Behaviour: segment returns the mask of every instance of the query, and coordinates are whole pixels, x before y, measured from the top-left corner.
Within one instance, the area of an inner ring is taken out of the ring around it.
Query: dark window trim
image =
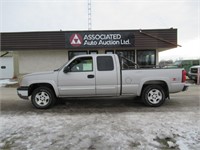
[[[115,51],[113,50],[106,50],[105,53],[106,55],[108,52],[112,52],[114,55]]]
[[[98,50],[89,50],[89,54],[93,53],[91,52],[96,52],[96,54],[98,54]]]
[[[135,51],[137,49],[121,49],[123,50],[118,49],[114,51],[117,51],[115,52],[120,51]]]

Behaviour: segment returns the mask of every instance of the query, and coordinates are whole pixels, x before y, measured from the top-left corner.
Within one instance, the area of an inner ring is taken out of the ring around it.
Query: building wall
[[[36,72],[45,71],[50,71],[58,68],[68,61],[68,52],[66,51],[59,51],[61,50],[55,51],[48,50],[50,51],[39,51],[35,50],[33,51],[18,51],[18,58],[19,70],[19,74],[24,74]]]
[[[157,49],[156,51],[156,66],[160,65],[159,64],[159,53]]]
[[[55,51],[55,50],[44,51],[38,50],[39,51],[34,50],[32,50],[27,51],[21,51],[15,52],[15,69],[17,73],[16,72],[17,76],[19,74],[21,75],[29,73],[45,71],[50,71],[58,68],[68,61],[68,50],[59,50]],[[104,54],[105,52],[105,50],[99,50],[98,53],[100,54]]]
[[[18,57],[18,53],[16,52],[12,52],[12,53],[14,60],[14,77],[17,77],[19,74],[19,64],[18,59],[19,61]]]
[[[15,73],[17,72],[21,75],[29,73],[46,71],[50,71],[58,68],[68,61],[68,50],[62,50],[52,51],[53,50],[45,51],[37,50],[39,51],[34,50],[32,51],[28,50],[30,51],[21,51],[15,52],[15,58],[17,58],[15,61]],[[100,50],[98,50],[98,54],[105,54],[105,51],[107,50],[102,49]],[[156,65],[158,65],[158,51],[156,51]],[[135,59],[137,63],[137,59],[136,55],[137,51],[135,51]]]

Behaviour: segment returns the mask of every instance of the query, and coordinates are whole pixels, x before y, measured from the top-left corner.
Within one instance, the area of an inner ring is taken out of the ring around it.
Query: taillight
[[[186,71],[184,70],[182,70],[182,82],[185,82],[186,80]]]

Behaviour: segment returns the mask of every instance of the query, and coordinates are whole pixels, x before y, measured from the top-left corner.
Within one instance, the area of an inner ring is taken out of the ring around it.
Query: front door
[[[59,72],[58,79],[58,88],[60,96],[64,96],[62,97],[69,96],[86,96],[95,95],[95,73],[93,67],[93,59],[90,55],[89,57],[79,57],[74,60],[67,66]]]

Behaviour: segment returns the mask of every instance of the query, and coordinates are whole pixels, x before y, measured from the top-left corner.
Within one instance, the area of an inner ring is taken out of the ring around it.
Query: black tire
[[[31,99],[32,103],[34,106],[35,107],[39,109],[45,109],[49,108],[55,104],[56,98],[53,90],[47,87],[39,87],[35,89],[32,94]]]
[[[166,97],[165,91],[164,90],[161,86],[157,85],[149,85],[145,87],[142,93],[142,101],[143,101],[145,105],[155,107],[161,106],[165,101]]]

